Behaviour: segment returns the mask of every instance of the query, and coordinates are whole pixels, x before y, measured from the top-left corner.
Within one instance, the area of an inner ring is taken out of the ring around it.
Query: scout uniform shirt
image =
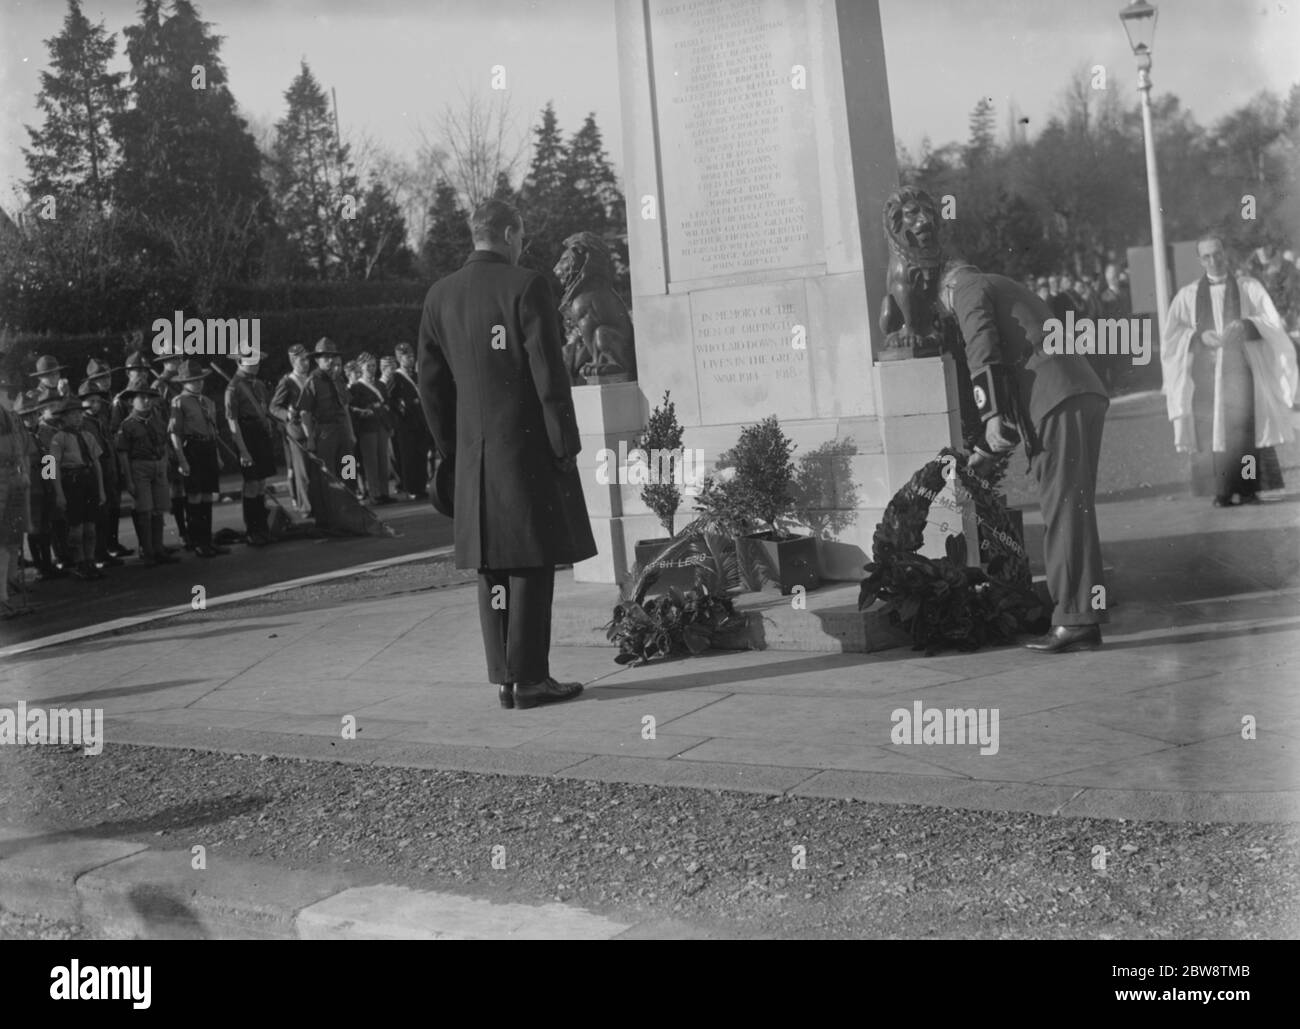
[[[210,440],[216,439],[218,433],[216,409],[215,403],[203,394],[182,392],[171,400],[171,416],[167,428],[167,433],[177,435],[183,440],[194,437]]]
[[[49,451],[55,457],[60,470],[73,471],[93,468],[94,463],[98,462],[102,452],[100,446],[90,431],[83,428],[76,431],[66,428],[61,428],[52,435]]]
[[[317,367],[309,376],[298,403],[298,409],[310,415],[319,424],[350,424],[349,413],[349,390],[337,378]]]
[[[129,461],[156,461],[163,460],[167,453],[165,429],[155,411],[151,410],[142,414],[133,410],[129,416],[124,419],[117,433],[116,441],[117,449],[125,454]]]
[[[262,428],[268,435],[272,433],[274,426],[269,413],[269,399],[266,384],[257,379],[242,375],[238,375],[228,384],[225,395],[225,415],[228,420],[232,420],[241,425],[251,422]]]
[[[290,436],[300,441],[305,440],[305,433],[300,425],[293,422],[293,413],[298,407],[306,384],[310,376],[299,379],[296,373],[290,372],[283,376],[277,385],[271,401],[270,410],[272,416],[282,422]]]

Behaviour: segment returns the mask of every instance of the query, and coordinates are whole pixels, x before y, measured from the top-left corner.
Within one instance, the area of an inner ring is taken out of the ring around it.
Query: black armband
[[[1017,385],[1012,368],[1001,365],[990,365],[971,376],[973,398],[980,418],[986,420],[994,416],[1013,417],[1017,407],[1016,396]]]

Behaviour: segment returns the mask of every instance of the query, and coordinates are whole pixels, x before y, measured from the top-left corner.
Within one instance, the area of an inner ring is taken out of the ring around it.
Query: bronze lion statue
[[[573,384],[582,384],[589,380],[609,382],[636,380],[636,370],[633,328],[629,311],[613,289],[613,264],[609,248],[599,236],[590,232],[580,232],[565,238],[563,254],[554,269],[564,289],[560,309],[566,327],[567,341],[564,347],[565,362]]]
[[[879,325],[886,338],[880,360],[915,355],[922,351],[938,352],[940,343],[939,322],[936,309],[943,253],[940,241],[940,220],[938,207],[929,194],[919,188],[907,186],[894,191],[883,206],[883,226],[890,249],[885,296],[882,302]]]

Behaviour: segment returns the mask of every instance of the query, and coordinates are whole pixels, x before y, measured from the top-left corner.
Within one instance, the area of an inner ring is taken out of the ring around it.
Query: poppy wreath
[[[1013,642],[1018,634],[1044,632],[1050,615],[1034,590],[1027,556],[1017,539],[1006,506],[988,481],[969,471],[965,454],[947,447],[920,469],[892,499],[874,533],[872,562],[866,565],[859,596],[859,611],[882,600],[891,622],[911,634],[914,648],[931,654],[947,649],[971,651],[990,644]],[[981,547],[988,555],[983,567],[966,566],[966,538],[960,534],[947,536],[945,557],[936,559],[919,554],[929,510],[951,474],[971,496],[980,526]]]

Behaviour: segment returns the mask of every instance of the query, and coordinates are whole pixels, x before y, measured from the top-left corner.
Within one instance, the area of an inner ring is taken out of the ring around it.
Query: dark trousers
[[[480,618],[489,680],[493,683],[537,683],[549,678],[549,654],[551,635],[551,615],[554,585],[554,567],[511,569],[480,569],[478,594]]]
[[[423,424],[415,426],[401,424],[393,438],[397,460],[401,489],[412,494],[424,494],[427,490],[430,477],[428,455],[432,445],[431,437]]]
[[[1043,418],[1040,441],[1042,449],[1034,458],[1032,468],[1038,487],[1045,532],[1044,542],[1047,583],[1054,606],[1053,625],[1074,626],[1107,623],[1106,609],[1094,610],[1094,587],[1104,586],[1102,557],[1096,518],[1095,500],[1097,472],[1107,400],[1096,394],[1079,394],[1066,399]]]

